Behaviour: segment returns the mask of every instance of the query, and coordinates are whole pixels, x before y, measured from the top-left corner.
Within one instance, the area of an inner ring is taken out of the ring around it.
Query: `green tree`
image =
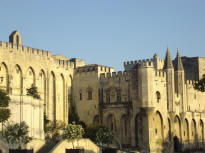
[[[40,96],[38,92],[37,88],[33,83],[30,88],[26,89],[27,91],[27,95],[30,96],[31,96],[36,99],[40,99]]]
[[[65,128],[65,123],[64,123],[60,121],[52,122],[54,121],[48,121],[48,123],[46,125],[45,129],[46,139],[53,141],[59,141],[61,138],[63,131]]]
[[[2,125],[2,129],[3,131],[3,126],[4,124],[9,118],[11,114],[9,109],[8,108],[10,100],[10,98],[6,92],[4,90],[0,89],[0,122]]]
[[[194,88],[199,91],[204,92],[205,92],[205,74],[204,74],[202,79],[201,79],[196,83],[194,83]]]
[[[84,137],[87,138],[91,139],[94,142],[100,145],[103,144],[107,144],[107,145],[111,144],[114,139],[114,135],[110,129],[106,127],[102,126],[104,125],[91,124],[93,125],[89,125],[85,130],[85,132]]]
[[[26,145],[28,143],[32,140],[32,137],[29,137],[28,132],[29,134],[28,125],[24,122],[20,122],[22,123],[9,124],[7,125],[5,130],[4,131],[2,135],[3,136],[3,140],[8,144],[16,144],[20,147],[18,148],[21,149],[21,145],[24,144]]]
[[[112,131],[108,128],[103,126],[101,126],[97,132],[96,135],[96,140],[99,145],[102,144],[107,144],[107,145],[111,144],[114,139],[114,135]]]
[[[67,140],[68,142],[72,142],[73,148],[74,150],[74,140],[78,140],[78,139],[82,138],[83,134],[84,134],[84,130],[81,125],[77,125],[74,123],[70,124],[68,124],[67,128],[64,129],[63,138]]]

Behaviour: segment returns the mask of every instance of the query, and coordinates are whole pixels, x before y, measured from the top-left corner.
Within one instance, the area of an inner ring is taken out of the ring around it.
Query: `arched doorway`
[[[99,115],[95,115],[93,119],[93,124],[99,124]]]
[[[108,114],[107,120],[107,124],[108,128],[112,131],[115,131],[116,129],[116,125],[114,116],[111,114],[109,116]]]
[[[180,152],[180,145],[179,138],[176,136],[174,136],[174,141],[173,139],[174,143],[174,152]]]
[[[164,135],[163,124],[163,119],[159,111],[157,111],[155,115],[155,120],[154,121],[158,124],[155,124],[155,135],[157,140],[155,140],[159,142],[162,143]]]
[[[130,144],[129,133],[130,128],[129,117],[126,115],[122,115],[120,122],[120,137],[122,144],[127,144],[125,145]]]
[[[196,126],[196,122],[193,118],[192,120],[191,125],[191,134],[192,142],[195,146],[197,143],[197,133]]]
[[[174,151],[177,152],[181,151],[181,146],[180,142],[181,138],[181,122],[179,117],[177,116],[175,116],[174,121],[174,140],[173,138],[174,146]]]
[[[143,122],[142,118],[140,114],[137,114],[135,118],[135,143],[136,147],[139,147],[142,142],[143,144]]]
[[[184,129],[183,138],[185,143],[188,144],[189,142],[189,124],[187,119],[185,119],[183,125]]]

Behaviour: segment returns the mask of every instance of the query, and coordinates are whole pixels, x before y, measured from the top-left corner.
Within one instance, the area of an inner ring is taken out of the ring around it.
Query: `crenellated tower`
[[[185,86],[184,81],[185,83],[184,78],[184,70],[181,59],[179,51],[179,49],[177,49],[177,55],[174,62],[175,63],[174,68],[175,66],[174,70],[175,69],[175,94],[176,92],[178,97],[179,95],[180,99],[181,106],[180,110],[181,109],[180,111],[184,111],[184,97],[185,99],[184,93],[185,95],[184,91],[185,87],[183,86]]]
[[[174,101],[174,90],[175,92],[174,83],[174,69],[170,54],[169,48],[167,48],[167,49],[164,66],[163,69],[166,71],[167,75],[166,73],[167,85],[167,107],[168,111],[174,111],[174,105],[173,107]]]

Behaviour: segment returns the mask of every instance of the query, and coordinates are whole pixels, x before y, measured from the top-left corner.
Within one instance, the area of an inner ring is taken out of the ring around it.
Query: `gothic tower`
[[[171,58],[169,48],[167,48],[167,49],[164,66],[163,68],[166,72],[167,88],[167,107],[168,111],[169,111],[173,112],[174,110],[173,104],[174,102],[174,89],[175,91],[174,84],[174,69]]]
[[[184,111],[184,71],[180,55],[178,48],[177,50],[177,55],[175,59],[175,63],[174,61],[175,65],[175,91],[180,98],[180,102],[181,106],[180,104],[181,108],[180,107],[181,111]]]

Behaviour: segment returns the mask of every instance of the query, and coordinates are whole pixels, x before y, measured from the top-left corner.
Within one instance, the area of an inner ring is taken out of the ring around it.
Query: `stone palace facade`
[[[53,55],[48,51],[33,48],[22,45],[22,37],[18,31],[14,31],[9,37],[9,42],[0,42],[0,87],[8,92],[11,99],[10,106],[12,114],[10,120],[17,122],[25,121],[29,125],[30,135],[37,140],[44,140],[43,119],[44,114],[52,121],[61,121],[68,124],[69,96],[73,96],[80,119],[88,125],[93,123],[102,124],[110,128],[114,133],[116,137],[116,141],[124,147],[129,147],[149,150],[152,152],[157,152],[162,151],[170,147],[176,151],[189,148],[204,147],[205,101],[205,93],[197,91],[193,88],[193,83],[202,78],[205,73],[205,58],[201,57],[187,58],[189,57],[181,57],[178,50],[175,60],[172,60],[168,48],[166,55],[165,60],[161,59],[155,54],[153,58],[148,60],[144,60],[124,62],[124,72],[114,72],[113,68],[97,64],[85,65],[85,61],[74,58],[70,59],[61,55]],[[27,89],[33,85],[37,86],[40,96],[39,100],[27,96]],[[41,145],[36,141],[32,147],[37,148]]]

